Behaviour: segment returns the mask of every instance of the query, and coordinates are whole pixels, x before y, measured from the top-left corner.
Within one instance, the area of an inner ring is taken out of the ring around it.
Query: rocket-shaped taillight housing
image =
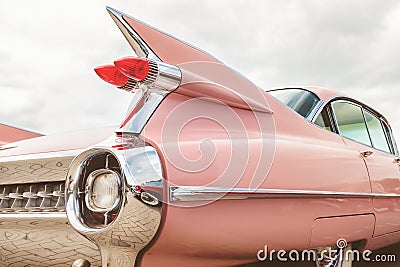
[[[175,90],[180,85],[182,77],[179,67],[150,59],[133,57],[126,57],[114,61],[114,65],[108,65],[95,68],[95,72],[105,81],[122,89],[131,91],[142,84],[159,89],[170,91]]]

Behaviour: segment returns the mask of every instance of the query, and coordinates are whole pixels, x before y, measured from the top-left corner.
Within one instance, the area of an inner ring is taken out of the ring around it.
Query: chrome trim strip
[[[313,119],[318,111],[319,111],[320,107],[324,105],[324,101],[320,99],[319,101],[306,118],[308,121],[312,122]]]
[[[202,201],[207,200],[230,199],[266,198],[400,198],[400,194],[367,193],[355,192],[341,192],[329,191],[309,190],[263,189],[239,188],[225,188],[213,187],[191,186],[183,186],[179,187],[170,187],[170,201]]]

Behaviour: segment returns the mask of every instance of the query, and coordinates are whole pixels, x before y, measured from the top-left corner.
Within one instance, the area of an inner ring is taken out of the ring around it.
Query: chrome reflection
[[[82,150],[73,150],[69,151],[64,151],[43,153],[23,155],[4,157],[0,157],[0,184],[6,185],[7,184],[32,183],[55,181],[64,181],[70,164],[75,156],[82,152]]]
[[[64,191],[65,181],[60,181],[58,182],[30,183],[26,184],[0,185],[0,214],[7,213],[37,212],[60,212],[65,211],[64,198]]]
[[[116,132],[123,133],[140,133],[156,109],[165,97],[170,91],[149,89],[147,85],[142,85],[139,90],[135,93],[129,109],[128,114],[124,122],[121,126],[121,128],[117,129]]]
[[[159,89],[168,91],[172,91],[179,87],[182,79],[182,74],[180,68],[176,66],[161,62],[162,61],[155,61],[151,59],[148,59],[149,64],[150,68],[148,76],[143,81],[143,83],[148,85],[155,89],[159,88]]]
[[[91,267],[101,266],[101,257],[98,248],[91,242],[82,236],[69,226],[65,213],[36,213],[34,214],[25,213],[21,214],[0,214],[0,266],[8,266],[12,267],[27,266],[69,266],[78,259],[84,259],[91,263]]]
[[[122,181],[119,182],[118,195],[118,205],[107,209],[94,209],[88,200],[90,197],[90,188],[87,184],[94,181],[91,179],[91,175],[98,170],[106,170],[117,173],[118,177],[122,177],[122,170],[118,160],[110,151],[104,150],[95,150],[97,151],[92,151],[88,154],[83,153],[76,158],[71,165],[70,171],[67,177],[66,188],[66,210],[72,226],[75,228],[79,227],[81,231],[90,231],[93,229],[100,229],[105,228],[115,220],[123,204],[125,185]],[[75,162],[80,163],[74,166]]]
[[[162,208],[161,202],[163,194],[162,174],[161,163],[157,153],[154,148],[146,144],[135,136],[131,135],[122,139],[122,142],[112,148],[108,147],[98,147],[90,149],[77,156],[72,163],[67,177],[66,188],[66,208],[69,221],[73,228],[97,245],[100,251],[103,266],[133,266],[138,253],[153,239],[160,225]],[[113,171],[117,171],[121,178],[121,202],[117,209],[111,213],[112,218],[101,224],[96,220],[95,216],[89,215],[87,211],[83,206],[83,199],[87,192],[81,192],[82,185],[88,172],[93,172],[93,166],[97,166],[99,169],[104,168],[103,164],[90,165],[95,155],[110,155],[115,158],[117,162],[111,163]]]

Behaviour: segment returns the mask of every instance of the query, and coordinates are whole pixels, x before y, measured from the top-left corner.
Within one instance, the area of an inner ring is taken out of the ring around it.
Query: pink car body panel
[[[3,124],[0,124],[0,146],[5,144],[14,142],[18,141],[37,137],[41,136],[41,134],[35,133],[30,131],[24,130],[14,127]]]
[[[225,266],[253,260],[255,253],[266,244],[272,249],[306,249],[310,247],[312,229],[315,219],[326,217],[337,217],[341,221],[340,217],[356,214],[370,215],[367,220],[358,220],[358,228],[372,229],[373,207],[372,199],[328,199],[303,199],[299,200],[277,199],[221,200],[201,207],[191,208],[168,206],[162,233],[156,242],[143,259],[143,266],[155,266],[175,254],[177,259],[183,257],[192,264],[200,266],[215,258],[226,258]],[[329,191],[370,193],[371,189],[367,170],[357,151],[350,150],[341,137],[311,124],[270,96],[267,96],[273,115],[264,112],[263,116],[274,116],[275,128],[275,150],[274,161],[266,178],[259,188],[288,189],[308,189]],[[181,152],[192,160],[199,157],[199,151],[192,148],[199,148],[202,137],[212,138],[220,142],[215,142],[217,152],[213,162],[206,170],[193,174],[186,173],[164,158],[166,179],[171,183],[181,186],[188,185],[208,185],[226,169],[220,166],[229,166],[230,151],[223,142],[229,140],[225,132],[216,125],[205,120],[186,125],[179,139]],[[181,103],[188,101],[187,97],[172,93],[158,109],[144,131],[143,138],[159,149],[161,155],[169,155],[163,150],[170,145],[162,139],[163,125],[169,115]],[[257,161],[248,161],[243,174],[244,166],[230,165],[237,174],[243,173],[235,186],[241,188],[250,188],[255,169],[264,167]],[[254,134],[249,143],[251,152],[256,154],[260,140],[257,140],[256,122],[248,119],[244,119],[246,130]],[[199,108],[212,111],[217,114],[223,106],[214,103],[198,100]],[[237,108],[233,111],[243,118],[251,118],[249,111]],[[320,236],[321,242],[317,234],[311,244],[316,244],[326,241],[326,236]],[[335,243],[334,237],[346,234],[335,228],[338,232],[330,239],[331,243]],[[175,127],[180,128],[180,118],[176,116],[169,116],[177,122]],[[348,241],[356,241],[360,235],[350,235]],[[187,110],[180,110],[179,114],[187,114],[191,106],[187,106]],[[372,231],[367,231],[369,240],[372,240]],[[282,233],[291,238],[282,238]],[[337,223],[332,219],[332,227]],[[224,129],[230,132],[236,129]],[[232,260],[232,254],[238,259]],[[155,253],[159,257],[152,257]]]

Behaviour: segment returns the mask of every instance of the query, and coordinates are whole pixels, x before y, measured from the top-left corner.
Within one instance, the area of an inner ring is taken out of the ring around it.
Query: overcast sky
[[[400,0],[375,0],[274,1],[190,0],[139,0],[101,1],[97,0],[73,1],[18,1],[0,0],[0,121],[9,124],[47,134],[78,129],[118,124],[125,114],[131,95],[109,86],[99,79],[93,71],[94,67],[112,62],[116,58],[132,55],[131,49],[104,8],[109,5],[208,51],[219,59],[242,73],[258,85],[266,89],[270,88],[307,85],[317,85],[339,90],[372,106],[385,115],[391,123],[399,142],[400,126]]]

